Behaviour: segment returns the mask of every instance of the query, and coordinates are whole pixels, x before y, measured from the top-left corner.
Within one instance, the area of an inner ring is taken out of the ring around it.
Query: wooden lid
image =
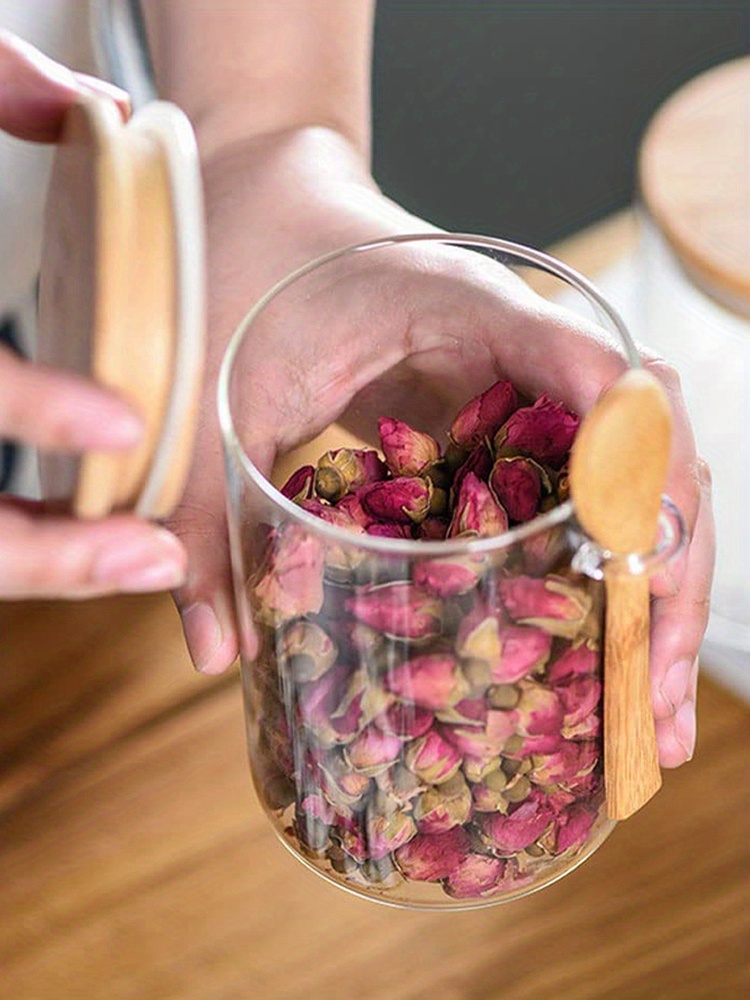
[[[117,510],[132,510],[145,517],[165,517],[179,500],[189,466],[203,365],[204,317],[204,256],[203,217],[197,153],[190,123],[176,107],[158,101],[142,109],[126,126],[113,103],[95,98],[84,100],[69,111],[54,162],[46,209],[40,287],[38,359],[91,377],[128,398],[144,421],[146,432],[142,444],[126,452],[88,453],[80,458],[46,454],[40,461],[43,493],[48,497],[71,499],[76,515],[96,518]]]
[[[733,310],[750,315],[750,57],[727,62],[704,73],[676,92],[659,110],[645,133],[640,156],[640,186],[645,205],[693,281],[712,296]]]

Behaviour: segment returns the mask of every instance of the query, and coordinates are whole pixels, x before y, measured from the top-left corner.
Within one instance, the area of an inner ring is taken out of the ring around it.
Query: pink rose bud
[[[453,422],[449,431],[449,438],[455,445],[467,449],[473,448],[485,438],[492,438],[500,426],[506,422],[518,405],[518,398],[514,386],[509,381],[498,381],[483,393],[469,401],[459,412]]]
[[[586,642],[569,648],[550,665],[547,670],[547,680],[552,685],[563,684],[574,677],[597,674],[599,666],[599,651]]]
[[[443,833],[435,834],[425,834],[419,833],[406,844],[395,852],[396,861],[403,875],[408,879],[414,881],[437,881],[450,876],[451,872],[457,868],[470,849],[470,839],[468,833],[459,825]]]
[[[423,736],[407,744],[404,750],[404,762],[409,769],[426,783],[434,785],[440,784],[452,778],[457,772],[461,763],[461,756],[454,746],[447,742],[435,729],[431,729]]]
[[[563,722],[563,705],[555,692],[541,684],[530,680],[520,682],[521,698],[517,706],[512,712],[518,732],[524,736],[532,736],[559,733]]]
[[[503,859],[476,853],[469,853],[461,861],[448,877],[444,885],[446,893],[454,899],[469,899],[485,896],[500,888],[505,872],[506,863]]]
[[[538,511],[543,492],[550,492],[551,484],[545,470],[532,459],[522,457],[498,458],[493,467],[489,477],[488,483],[496,500],[505,510],[510,520],[514,522],[525,522],[535,517]]]
[[[512,855],[526,848],[544,834],[548,827],[554,822],[555,813],[542,797],[534,795],[528,798],[506,815],[501,813],[483,814],[479,821],[482,836],[488,846],[502,855]]]
[[[440,458],[440,449],[436,440],[428,434],[415,430],[405,423],[393,418],[382,417],[379,421],[379,430],[382,450],[387,464],[394,477],[420,475]]]
[[[369,855],[364,827],[364,818],[360,813],[346,813],[337,815],[335,831],[345,852],[356,861],[361,864],[367,860]]]
[[[401,477],[372,484],[368,489],[361,492],[362,503],[366,511],[378,520],[408,524],[420,524],[429,514],[434,489],[430,480],[419,477]]]
[[[395,582],[381,585],[368,585],[358,590],[355,596],[346,601],[346,607],[358,621],[392,637],[411,639],[423,639],[440,634],[442,623],[442,604],[438,599],[410,583]]]
[[[329,715],[330,726],[336,734],[338,741],[344,743],[348,742],[368,724],[378,713],[383,711],[392,699],[390,695],[371,680],[365,667],[359,667],[349,677],[341,699]]]
[[[488,714],[487,704],[483,695],[478,697],[464,698],[455,704],[436,711],[436,715],[439,720],[454,725],[469,725],[486,726]]]
[[[425,790],[415,803],[414,814],[420,833],[436,834],[445,832],[455,826],[464,824],[469,820],[472,810],[472,797],[470,789],[462,775],[458,772],[454,777],[438,786],[432,786]]]
[[[308,513],[332,525],[361,534],[363,530],[362,526],[355,521],[346,509],[323,503],[315,498],[300,501],[299,506]]]
[[[316,493],[322,498],[334,503],[347,493],[361,486],[384,479],[387,474],[387,468],[376,451],[369,449],[362,450],[343,448],[325,453],[318,462],[314,482]]]
[[[268,552],[262,568],[262,576],[252,591],[258,603],[260,616],[265,622],[277,623],[307,614],[320,612],[323,602],[323,573],[324,561],[323,550],[318,540],[309,534],[303,527],[293,524],[285,524],[271,533]]]
[[[386,770],[400,758],[402,743],[401,738],[385,733],[374,725],[370,725],[363,729],[344,750],[345,758],[351,767],[363,774],[372,777]]]
[[[434,714],[429,710],[409,702],[394,701],[373,719],[374,724],[385,732],[399,737],[403,739],[413,739],[425,734],[432,724]]]
[[[340,499],[336,504],[334,509],[338,512],[343,514],[354,524],[365,530],[369,528],[375,523],[371,515],[367,513],[362,504],[360,496],[356,493],[349,493]]]
[[[358,804],[370,787],[370,778],[349,768],[338,750],[333,750],[323,757],[318,766],[318,778],[322,792],[328,802],[339,811],[348,809]]]
[[[401,763],[396,763],[390,769],[375,776],[375,781],[379,789],[392,801],[401,806],[407,805],[425,789],[425,784],[411,771]]]
[[[338,652],[336,646],[322,627],[316,623],[303,619],[297,619],[286,626],[277,642],[281,663],[297,684],[315,680],[324,674],[334,663]]]
[[[534,754],[531,758],[533,767],[528,776],[536,783],[543,785],[562,784],[568,788],[591,772],[599,761],[600,751],[596,741],[563,741],[557,752],[550,754]]]
[[[366,823],[365,827],[368,856],[370,860],[379,860],[409,842],[417,832],[417,827],[412,815],[400,808],[381,792],[378,792],[368,805],[366,812]]]
[[[560,854],[570,849],[579,850],[587,840],[597,815],[596,811],[592,810],[581,804],[575,804],[570,806],[558,817],[556,827],[556,840],[553,853]]]
[[[475,601],[473,608],[462,618],[457,631],[456,642],[456,651],[461,658],[469,660],[475,659],[489,664],[498,660],[500,655],[500,631],[509,623],[503,608],[494,606],[486,597],[482,596]],[[488,674],[487,685],[492,681]]]
[[[448,523],[445,519],[431,516],[428,516],[419,527],[419,537],[423,540],[429,541],[442,540],[446,537],[448,529]]]
[[[292,474],[281,489],[281,493],[287,498],[295,502],[310,499],[313,494],[313,484],[315,469],[310,465],[302,466]]]
[[[600,704],[602,689],[601,683],[595,676],[585,675],[571,678],[566,684],[557,686],[555,690],[564,709],[563,726],[568,730],[573,730],[596,712]]]
[[[472,472],[481,482],[486,482],[493,465],[494,460],[491,452],[486,443],[479,443],[468,455],[456,471],[453,480],[451,491],[451,496],[454,506],[465,477]]]
[[[441,654],[435,653],[418,656],[403,662],[387,674],[385,682],[389,690],[404,700],[427,709],[436,710],[452,705],[461,700],[468,692],[468,686],[455,658],[449,654]]]
[[[472,787],[472,796],[476,809],[481,812],[508,811],[508,804],[503,794],[510,780],[503,770],[496,766],[483,775],[481,780],[474,783]]]
[[[448,531],[448,537],[462,536],[468,534],[484,537],[499,535],[508,530],[508,518],[506,513],[494,498],[487,484],[478,479],[474,473],[468,473],[461,483],[453,515]]]
[[[306,815],[315,819],[329,826],[334,822],[335,816],[335,811],[327,801],[319,793],[313,793],[306,796],[301,803],[301,809]]]
[[[484,726],[473,723],[469,725],[445,725],[442,729],[443,738],[450,743],[462,757],[488,762],[494,759],[504,747],[506,742],[514,733],[514,721],[509,712],[488,710]]]
[[[586,591],[557,576],[550,575],[541,579],[525,576],[508,577],[499,581],[499,587],[501,598],[510,616],[518,623],[537,626],[556,636],[573,639],[580,632],[592,607],[592,599]]]
[[[390,522],[372,522],[366,529],[366,533],[373,536],[387,538],[410,539],[414,538],[413,531],[413,525],[407,525],[402,523]]]
[[[502,761],[499,756],[491,757],[486,760],[469,756],[465,756],[463,760],[462,770],[468,781],[476,784],[484,781],[488,774],[498,770]]]
[[[414,582],[430,592],[440,597],[458,596],[469,592],[478,582],[482,574],[483,562],[482,557],[472,556],[445,556],[418,563],[415,567],[413,575]]]
[[[519,743],[513,745],[512,749],[507,747],[503,751],[506,756],[513,759],[524,759],[535,755],[556,754],[565,741],[561,732],[556,731],[547,733],[522,736],[518,736]]]
[[[494,444],[497,453],[502,454],[524,453],[541,463],[559,467],[567,458],[580,422],[578,416],[561,403],[552,401],[544,392],[532,406],[516,410],[495,435]]]
[[[543,666],[550,656],[552,637],[540,629],[527,626],[507,626],[499,631],[499,654],[496,660],[491,661],[491,670],[492,682],[496,684],[512,684]]]
[[[318,678],[302,686],[299,692],[297,702],[301,721],[311,732],[319,743],[328,747],[338,741],[337,735],[330,724],[330,717],[345,691],[349,676],[349,669],[346,664],[338,663]]]

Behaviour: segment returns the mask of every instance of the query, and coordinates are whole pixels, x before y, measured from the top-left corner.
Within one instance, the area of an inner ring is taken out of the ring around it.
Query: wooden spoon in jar
[[[651,551],[656,543],[659,510],[669,462],[672,431],[672,414],[666,394],[660,383],[644,369],[629,369],[601,398],[583,420],[571,453],[570,489],[579,523],[601,548],[617,556]],[[606,613],[604,671],[604,769],[608,814],[611,819],[626,819],[649,800],[661,786],[649,677],[649,581],[647,573],[632,575],[625,566],[605,562]]]

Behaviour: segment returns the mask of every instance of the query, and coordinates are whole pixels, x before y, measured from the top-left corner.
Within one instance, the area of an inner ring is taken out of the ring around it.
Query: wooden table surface
[[[665,776],[665,787],[645,809],[618,828],[595,856],[568,878],[525,900],[472,913],[453,914],[398,911],[347,896],[302,868],[278,843],[254,796],[246,763],[240,691],[236,673],[214,681],[194,675],[189,665],[175,612],[167,595],[74,604],[19,604],[0,607],[0,872],[0,997],[9,1000],[381,1000],[543,1000],[652,1000],[746,1000],[750,995],[750,708],[704,679],[699,694],[699,739],[694,762]],[[632,238],[629,220],[617,219],[567,246],[566,258],[589,272]]]

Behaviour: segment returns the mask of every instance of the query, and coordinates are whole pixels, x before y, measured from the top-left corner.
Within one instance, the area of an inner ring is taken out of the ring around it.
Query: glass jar
[[[242,635],[242,673],[250,762],[257,793],[283,843],[313,871],[353,893],[388,903],[419,908],[472,908],[517,898],[559,879],[586,859],[610,833],[602,771],[602,636],[604,625],[602,554],[577,526],[571,501],[565,498],[542,514],[495,537],[423,541],[354,533],[314,516],[278,491],[290,471],[329,449],[352,443],[344,425],[355,428],[368,445],[377,439],[373,412],[411,421],[421,430],[440,437],[451,421],[438,394],[429,397],[424,381],[413,387],[423,418],[393,409],[395,401],[381,375],[367,382],[336,425],[293,453],[280,456],[268,480],[247,453],[256,447],[241,374],[268,346],[294,336],[310,351],[319,317],[344,302],[352,315],[392,265],[407,270],[427,252],[447,253],[448,267],[438,271],[443,308],[450,314],[454,296],[465,294],[464,267],[482,254],[482,267],[507,279],[507,267],[542,275],[547,295],[576,295],[580,315],[596,319],[620,345],[629,363],[637,363],[636,351],[616,314],[585,279],[543,253],[486,237],[430,234],[386,239],[326,255],[277,284],[251,311],[233,338],[220,376],[219,407],[226,456],[230,534],[238,613]],[[662,535],[660,553],[675,542]],[[312,328],[298,338],[307,316]]]

